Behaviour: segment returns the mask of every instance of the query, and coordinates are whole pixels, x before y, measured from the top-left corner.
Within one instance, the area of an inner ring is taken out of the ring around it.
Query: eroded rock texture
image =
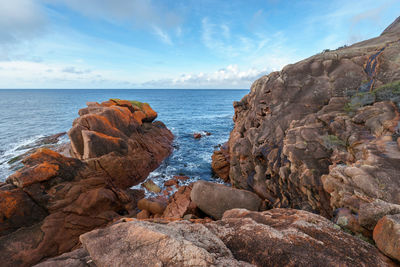
[[[88,108],[80,110],[81,117],[76,120],[70,133],[73,153],[77,158],[66,157],[49,149],[40,149],[23,160],[24,167],[9,177],[6,184],[0,185],[0,254],[2,266],[30,266],[43,260],[70,251],[79,245],[79,235],[106,225],[124,215],[134,215],[137,199],[137,192],[128,188],[145,179],[171,151],[172,133],[160,122],[151,122],[157,115],[144,106],[143,111],[137,111],[130,102],[118,101],[111,101],[100,104],[90,102]],[[74,264],[79,267],[86,263],[78,259],[80,254],[66,262],[61,259],[56,260],[50,265]],[[82,141],[83,154],[77,154],[78,140]],[[135,112],[140,112],[138,117]]]
[[[267,201],[270,207],[295,208],[318,212],[326,217],[331,218],[335,209],[344,207],[348,208],[357,216],[361,207],[378,200],[391,204],[400,204],[400,155],[398,138],[399,134],[400,70],[400,33],[399,22],[395,22],[379,37],[356,44],[346,48],[322,53],[294,64],[286,66],[282,71],[272,73],[259,79],[252,85],[250,93],[240,101],[234,103],[235,113],[235,126],[229,138],[230,164],[229,176],[233,186],[254,191],[261,197]],[[364,225],[371,230],[373,225]]]
[[[191,223],[187,221],[180,221],[163,224],[151,222],[134,220],[129,222],[120,222],[104,229],[99,229],[85,234],[80,237],[86,253],[79,251],[82,258],[86,259],[90,258],[96,266],[244,266],[396,266],[391,260],[380,253],[375,247],[368,243],[337,229],[333,223],[323,217],[304,211],[289,209],[275,209],[263,212],[254,212],[242,209],[234,209],[226,212],[220,221],[198,223]],[[64,261],[70,259],[76,261],[76,253],[70,256],[63,254],[60,258]],[[49,262],[57,262],[50,258]]]

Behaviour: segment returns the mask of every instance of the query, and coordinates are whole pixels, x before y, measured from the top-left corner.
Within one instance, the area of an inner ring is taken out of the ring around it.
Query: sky
[[[216,0],[0,0],[0,88],[156,88],[197,88],[248,89],[257,78],[320,52],[325,49],[333,49],[377,36],[400,15],[400,0],[332,0],[328,1],[314,0],[232,0],[228,1]]]

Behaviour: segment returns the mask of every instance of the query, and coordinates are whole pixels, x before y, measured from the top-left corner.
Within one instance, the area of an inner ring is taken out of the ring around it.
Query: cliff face
[[[329,218],[337,208],[345,207],[358,214],[360,207],[378,200],[388,203],[400,204],[400,176],[399,125],[400,79],[400,22],[398,18],[381,36],[344,48],[319,54],[258,79],[252,86],[250,93],[240,101],[234,103],[235,113],[234,119],[235,125],[229,140],[230,169],[229,174],[232,184],[237,187],[252,190],[265,199],[270,207],[291,207],[317,212]]]
[[[2,266],[30,266],[48,257],[52,257],[76,248],[79,244],[79,235],[106,225],[124,215],[135,216],[137,200],[143,196],[138,192],[127,188],[140,182],[168,156],[172,149],[173,134],[160,122],[152,122],[158,115],[147,105],[118,100],[99,103],[88,103],[88,107],[79,111],[80,117],[74,121],[73,127],[69,133],[74,158],[67,157],[48,149],[40,149],[23,160],[24,167],[9,177],[6,184],[0,184],[0,256],[2,260]]]

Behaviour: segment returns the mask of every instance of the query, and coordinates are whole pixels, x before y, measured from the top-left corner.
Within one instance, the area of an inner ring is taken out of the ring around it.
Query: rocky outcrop
[[[158,223],[154,222],[134,220],[126,222],[121,221],[109,227],[84,234],[80,238],[85,251],[79,250],[79,255],[97,266],[123,266],[127,265],[148,266],[396,266],[391,260],[383,255],[372,245],[342,231],[331,222],[323,217],[304,211],[288,209],[277,209],[261,212],[254,212],[242,209],[226,211],[221,221],[194,223],[182,221]],[[78,252],[71,256],[63,255],[56,260],[51,258],[48,262],[66,261],[67,259],[76,260]]]
[[[170,143],[173,138],[172,134],[165,126],[162,122],[158,122],[150,123],[157,117],[157,113],[146,103],[114,99],[99,104],[99,103],[88,102],[88,107],[80,110],[79,113],[80,117],[73,122],[73,126],[68,133],[71,141],[72,153],[76,158],[85,160],[93,169],[100,169],[106,172],[117,186],[122,187],[127,187],[136,184],[149,174],[149,171],[155,169],[165,157],[169,155],[171,148]]]
[[[69,132],[73,149],[78,147],[77,142],[82,141],[83,154],[77,155],[75,149],[72,153],[79,158],[70,158],[48,149],[40,149],[23,160],[24,167],[9,177],[6,184],[0,185],[0,255],[2,259],[2,266],[30,266],[44,259],[65,253],[79,246],[79,236],[94,229],[105,226],[124,215],[135,216],[138,198],[143,198],[142,192],[127,188],[145,179],[149,172],[155,169],[171,151],[172,134],[161,122],[151,122],[157,115],[144,105],[140,121],[134,116],[138,111],[131,103],[110,101],[101,104],[89,103],[88,108],[80,110],[81,117],[75,120],[73,129]]]
[[[317,212],[328,218],[332,217],[335,210],[339,208],[347,208],[356,216],[363,213],[362,208],[379,200],[390,204],[400,204],[400,167],[399,132],[400,74],[400,62],[398,58],[400,51],[400,38],[399,23],[395,22],[379,37],[344,48],[319,54],[260,78],[252,85],[250,93],[240,101],[234,103],[235,113],[234,119],[235,125],[229,140],[230,171],[229,176],[233,187],[251,190],[267,201],[269,207],[294,208]],[[360,227],[371,230],[375,226],[360,220]]]
[[[236,208],[244,208],[249,210],[258,211],[262,205],[261,199],[255,194],[249,191],[232,188],[224,185],[203,181],[199,181],[194,184],[190,195],[192,200],[200,210],[216,219],[221,219],[225,211]]]
[[[376,244],[379,249],[388,256],[399,261],[400,261],[400,214],[395,215],[388,215],[379,220],[373,232],[373,237]]]

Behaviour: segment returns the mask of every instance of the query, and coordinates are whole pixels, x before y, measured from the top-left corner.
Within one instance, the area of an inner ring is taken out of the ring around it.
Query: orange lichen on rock
[[[10,178],[16,186],[20,187],[24,187],[38,182],[42,182],[47,180],[57,175],[58,169],[59,171],[59,166],[48,162],[43,162],[43,163],[21,171],[17,171],[14,175],[10,176]]]

